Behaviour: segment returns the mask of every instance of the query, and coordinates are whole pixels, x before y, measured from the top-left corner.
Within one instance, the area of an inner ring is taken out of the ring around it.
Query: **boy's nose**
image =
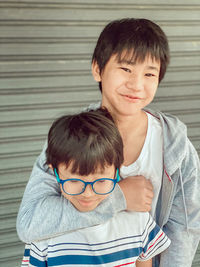
[[[92,188],[92,185],[88,184],[85,189],[85,190],[82,194],[83,196],[87,196],[88,197],[93,195],[94,194],[95,194]]]
[[[135,75],[130,77],[128,78],[130,79],[128,79],[126,84],[127,88],[135,91],[139,91],[143,90],[144,85],[143,84],[143,79],[139,76]]]

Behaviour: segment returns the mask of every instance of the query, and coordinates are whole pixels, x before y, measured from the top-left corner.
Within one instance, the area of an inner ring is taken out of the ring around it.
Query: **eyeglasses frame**
[[[83,193],[88,185],[91,185],[92,189],[95,194],[102,195],[110,194],[114,189],[116,185],[116,183],[118,183],[121,179],[119,175],[119,171],[118,167],[116,170],[116,174],[114,179],[106,178],[102,178],[94,180],[96,181],[90,182],[86,182],[80,179],[72,178],[63,180],[59,178],[58,172],[56,168],[54,168],[54,173],[56,177],[58,183],[62,185],[62,188],[65,193],[69,195],[79,195]],[[72,194],[68,193],[64,190],[64,184],[66,181],[70,181],[71,180],[75,180],[83,182],[85,186],[84,187],[81,193],[76,194]],[[98,181],[100,180],[109,180],[113,181],[114,185],[112,190],[106,193],[96,193],[93,187],[93,184]]]

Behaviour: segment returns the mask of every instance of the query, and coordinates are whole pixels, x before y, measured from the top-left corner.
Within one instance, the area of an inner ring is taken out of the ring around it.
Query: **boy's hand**
[[[151,210],[151,206],[153,197],[154,195],[153,191],[153,187],[151,181],[147,179],[143,176],[134,176],[132,177],[128,177],[124,179],[119,182],[119,185],[125,196],[127,205],[127,210],[133,211],[148,212]]]

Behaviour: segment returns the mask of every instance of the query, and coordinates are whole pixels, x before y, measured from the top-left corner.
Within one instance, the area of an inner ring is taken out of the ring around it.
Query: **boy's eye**
[[[94,183],[97,185],[101,185],[99,184],[103,185],[101,184],[106,184],[106,180],[99,180]]]
[[[145,76],[150,77],[154,77],[156,75],[152,73],[146,73]]]
[[[120,68],[126,72],[131,73],[131,70],[127,68],[122,67]]]
[[[70,180],[69,182],[73,183],[77,183],[81,181],[79,181],[74,179],[75,180]]]

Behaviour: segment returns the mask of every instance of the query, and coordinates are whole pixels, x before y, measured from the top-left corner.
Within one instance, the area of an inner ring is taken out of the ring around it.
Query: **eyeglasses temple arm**
[[[116,172],[116,177],[118,183],[121,179],[120,175],[119,174],[119,169],[117,167]]]
[[[54,172],[58,183],[60,183],[60,179],[58,174],[56,168],[54,168]]]

